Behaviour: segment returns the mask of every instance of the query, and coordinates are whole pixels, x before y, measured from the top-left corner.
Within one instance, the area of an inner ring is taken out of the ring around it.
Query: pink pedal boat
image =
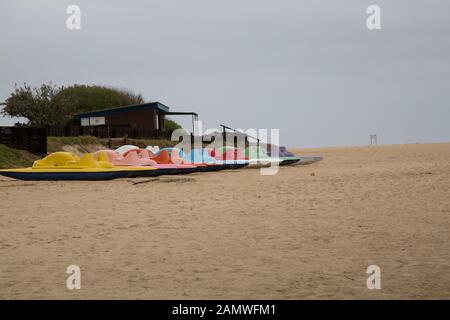
[[[146,167],[150,166],[156,169],[149,172],[144,174],[153,176],[164,175],[185,174],[190,173],[195,171],[196,167],[197,166],[186,164],[158,163],[157,159],[151,159],[152,154],[148,150],[142,149],[132,149],[127,151],[122,155],[112,150],[101,150],[94,153],[95,158],[98,159],[109,162],[116,166],[146,166]],[[140,171],[135,174],[140,175]]]

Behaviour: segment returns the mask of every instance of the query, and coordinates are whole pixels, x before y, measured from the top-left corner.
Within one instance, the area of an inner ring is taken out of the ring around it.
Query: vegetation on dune
[[[119,107],[127,105],[140,104],[145,103],[142,94],[136,94],[128,90],[94,85],[91,86],[87,85],[74,85],[69,87],[62,87],[56,96],[57,99],[64,101],[71,101],[72,108],[74,113],[84,112],[102,109]]]
[[[74,137],[47,137],[47,147],[48,153],[59,151],[68,151],[77,153],[81,153],[92,152],[101,149],[106,148],[99,139],[93,136],[78,136]]]
[[[91,136],[79,136],[75,137],[48,137],[47,142],[48,146],[47,147],[49,153],[59,151],[66,151],[73,152],[77,154],[80,154],[88,152],[94,152],[98,150],[108,148],[108,139],[101,139]],[[177,142],[175,141],[148,139],[132,139],[128,138],[126,142],[128,144],[135,145],[142,148],[149,146],[159,146],[160,148],[176,146]],[[113,139],[112,149],[124,144],[124,140],[120,138]]]
[[[0,143],[0,168],[5,169],[3,168],[26,167],[31,166],[34,161],[39,158],[39,157],[32,154],[26,151],[22,150],[18,150],[10,148]]]

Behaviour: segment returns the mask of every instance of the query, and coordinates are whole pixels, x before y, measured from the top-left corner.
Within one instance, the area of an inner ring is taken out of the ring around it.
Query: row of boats
[[[275,152],[268,152],[259,146],[250,146],[244,150],[230,146],[223,147],[216,149],[193,149],[188,152],[175,148],[168,148],[148,147],[144,149],[131,145],[124,145],[115,150],[101,150],[94,153],[86,153],[81,158],[70,152],[54,152],[42,159],[35,161],[30,168],[0,169],[0,175],[22,180],[109,180],[117,178],[134,177],[143,177],[215,171],[229,169],[271,167],[269,166],[306,165],[321,161],[323,157],[297,156],[289,152],[285,147],[281,147]]]

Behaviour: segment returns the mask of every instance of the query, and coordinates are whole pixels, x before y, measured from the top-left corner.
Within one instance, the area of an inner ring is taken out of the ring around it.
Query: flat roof
[[[89,117],[102,116],[106,115],[122,113],[131,112],[138,110],[145,109],[154,109],[162,113],[169,113],[169,107],[159,102],[149,102],[149,103],[130,105],[119,107],[103,109],[86,112],[75,114],[75,117],[79,119],[82,118]]]
[[[163,114],[172,115],[193,115],[198,116],[198,114],[194,112],[166,112]]]

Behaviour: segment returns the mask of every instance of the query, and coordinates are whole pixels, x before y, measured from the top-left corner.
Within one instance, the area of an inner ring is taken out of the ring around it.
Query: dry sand
[[[302,154],[319,154],[325,156],[325,161],[311,166],[282,168],[277,176],[263,176],[255,169],[165,177],[153,182],[134,185],[130,182],[147,179],[125,179],[106,182],[27,182],[0,177],[0,298],[101,298],[150,299],[245,298],[268,299],[355,298],[450,298],[450,144],[429,144],[373,147],[332,148],[302,150]],[[382,290],[366,289],[366,267],[372,263],[381,267]],[[66,290],[66,269],[71,263],[81,266],[81,290]]]

